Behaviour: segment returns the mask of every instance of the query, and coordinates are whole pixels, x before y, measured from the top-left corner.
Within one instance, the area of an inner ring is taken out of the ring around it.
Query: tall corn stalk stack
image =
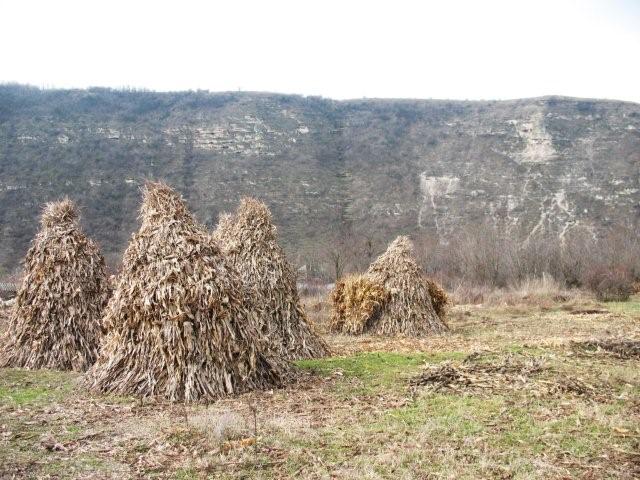
[[[100,338],[102,333],[100,320],[109,295],[104,260],[96,244],[86,237],[79,226],[77,208],[70,199],[46,204],[41,219],[41,229],[34,239],[25,259],[25,274],[10,314],[9,327],[0,352],[0,366],[7,366],[35,369],[42,368],[83,371],[90,367],[96,359]]]
[[[390,296],[382,310],[377,321],[372,329],[372,333],[383,334],[401,333],[416,336],[420,336],[445,332],[448,328],[435,311],[429,292],[429,286],[416,262],[413,257],[413,245],[407,236],[398,236],[389,246],[387,250],[371,264],[366,274],[372,280],[381,284],[389,291]]]
[[[109,330],[96,363],[87,375],[86,384],[93,390],[106,393],[131,394],[142,397],[163,397],[172,401],[190,402],[215,399],[225,395],[279,385],[286,374],[288,364],[271,354],[256,327],[256,316],[245,307],[242,281],[203,227],[195,221],[182,198],[167,185],[160,183],[150,183],[144,188],[141,212],[142,226],[133,237],[124,255],[123,266],[114,294],[106,309],[105,322]]]
[[[272,346],[286,359],[299,359],[320,357],[328,354],[328,347],[309,322],[300,303],[296,282],[296,276],[282,249],[278,244],[276,228],[273,224],[271,213],[265,203],[249,198],[243,198],[235,214],[221,216],[219,224],[214,234],[223,251],[240,273],[244,282],[250,291],[247,301],[248,308],[257,311],[264,309],[260,314],[260,327],[263,335],[271,339]]]

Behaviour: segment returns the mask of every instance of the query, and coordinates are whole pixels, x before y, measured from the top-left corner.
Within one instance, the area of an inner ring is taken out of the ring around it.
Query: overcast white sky
[[[17,82],[49,87],[126,86],[162,90],[204,89],[213,90],[253,90],[320,95],[333,98],[396,97],[470,99],[502,99],[554,94],[640,101],[640,0],[548,0],[350,1],[346,0],[288,1],[142,1],[138,0],[68,1],[0,0],[0,82]]]

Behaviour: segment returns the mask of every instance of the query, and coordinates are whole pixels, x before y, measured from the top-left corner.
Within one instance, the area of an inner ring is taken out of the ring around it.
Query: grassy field
[[[451,334],[426,339],[326,336],[335,353],[330,358],[297,362],[298,379],[281,390],[253,393],[207,405],[184,406],[158,402],[90,395],[78,387],[78,374],[49,371],[0,370],[0,478],[334,478],[455,479],[600,478],[623,479],[640,478],[640,361],[636,343],[614,352],[585,342],[589,340],[640,340],[640,298],[629,302],[602,304],[575,302],[543,308],[534,306],[492,307],[456,306],[449,315]],[[322,328],[328,311],[323,303],[309,299],[307,307]]]

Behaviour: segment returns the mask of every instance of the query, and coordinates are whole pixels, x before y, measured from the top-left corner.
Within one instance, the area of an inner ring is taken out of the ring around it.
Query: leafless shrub
[[[634,279],[629,269],[622,267],[608,268],[601,265],[590,269],[585,276],[585,284],[596,296],[600,301],[627,301],[634,291]]]
[[[505,306],[526,305],[547,308],[555,304],[570,302],[576,299],[581,293],[575,289],[569,289],[561,282],[555,279],[549,274],[544,274],[540,277],[528,278],[504,288],[492,288],[487,286],[463,284],[457,286],[452,293],[455,303],[460,304],[481,304],[493,306]]]
[[[323,281],[316,279],[310,279],[309,281],[299,282],[297,284],[298,291],[301,297],[318,297],[323,296],[327,294],[332,290],[333,284],[329,284]]]
[[[483,304],[493,289],[486,286],[474,285],[467,283],[459,283],[453,290],[451,295],[455,304]]]
[[[557,284],[559,300],[565,295],[567,289],[588,289],[587,278],[595,268],[616,271],[620,268],[626,269],[634,281],[640,282],[640,233],[638,227],[617,226],[608,231],[598,231],[586,226],[574,226],[561,236],[556,232],[541,232],[534,235],[521,235],[490,224],[464,226],[445,237],[428,233],[422,233],[411,236],[415,246],[415,257],[424,272],[448,290],[454,292],[453,297],[457,302],[483,303],[488,292],[495,291],[500,295],[511,294],[527,282],[553,279]],[[364,271],[373,255],[381,252],[382,244],[380,238],[347,229],[339,232],[334,248],[341,252],[340,265],[326,263],[317,269],[323,281],[334,281],[337,269],[343,274]]]
[[[532,282],[544,283],[549,289],[555,289],[561,298],[564,294],[559,291],[574,288],[594,289],[594,272],[609,272],[597,282],[601,287],[616,290],[617,298],[623,298],[627,289],[622,287],[621,282],[640,280],[640,242],[637,230],[619,227],[598,236],[588,228],[575,227],[561,238],[555,234],[543,234],[525,238],[509,235],[492,226],[464,228],[447,239],[436,239],[427,235],[423,236],[416,241],[418,257],[423,268],[453,292],[456,301],[468,301],[472,303],[483,303],[491,290],[512,295],[516,291],[533,287]],[[552,279],[555,285],[548,283]]]

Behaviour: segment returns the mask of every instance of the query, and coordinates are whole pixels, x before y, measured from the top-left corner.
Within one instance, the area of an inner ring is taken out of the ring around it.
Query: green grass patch
[[[340,371],[346,378],[353,377],[362,380],[364,386],[372,388],[379,387],[383,388],[393,386],[402,380],[406,380],[407,376],[418,372],[421,366],[428,362],[435,363],[450,359],[460,359],[466,355],[460,352],[426,353],[405,354],[384,352],[366,352],[347,357],[336,357],[308,360],[301,360],[295,363],[300,369],[309,370],[319,375],[330,375]]]
[[[448,438],[464,438],[484,430],[483,423],[491,420],[504,404],[503,398],[498,396],[484,398],[471,396],[463,396],[452,394],[431,394],[420,398],[408,406],[388,411],[372,428],[385,430],[404,429],[408,428],[413,429],[427,430],[435,436],[442,436]]]
[[[640,296],[635,296],[631,297],[628,301],[614,301],[605,303],[605,307],[612,312],[619,313],[636,316],[640,316]]]
[[[0,369],[0,403],[12,403],[18,405],[33,405],[58,400],[66,395],[72,390],[74,381],[78,374],[77,373],[48,370],[36,370],[32,371],[21,369],[12,369]]]
[[[179,480],[188,480],[201,478],[196,470],[192,468],[182,468],[177,470],[173,476],[174,479]]]
[[[103,460],[91,454],[81,454],[74,457],[70,460],[61,461],[49,455],[49,461],[43,462],[41,476],[51,476],[62,479],[72,479],[80,477],[84,478],[88,475],[95,476],[99,476],[101,472],[106,472],[110,470],[110,465]]]

